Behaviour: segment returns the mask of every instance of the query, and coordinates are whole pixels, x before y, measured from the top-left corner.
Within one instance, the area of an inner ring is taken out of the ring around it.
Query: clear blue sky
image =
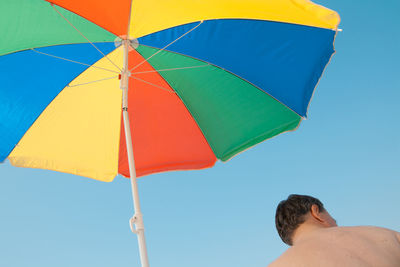
[[[342,18],[341,27],[344,31],[338,35],[336,42],[337,51],[318,87],[309,110],[309,117],[296,132],[285,134],[261,144],[224,164],[218,163],[213,169],[157,174],[140,179],[139,183],[151,266],[174,267],[264,267],[287,248],[279,239],[274,226],[274,214],[277,203],[292,193],[309,194],[320,198],[340,225],[377,225],[400,231],[400,113],[399,109],[400,91],[399,73],[400,51],[399,18],[400,2],[396,0],[319,0],[315,1],[339,12]],[[129,180],[119,177],[112,183],[104,183],[81,177],[49,171],[15,168],[6,163],[0,166],[0,266],[10,267],[35,266],[79,267],[140,266],[136,238],[130,231],[128,221],[133,212]]]

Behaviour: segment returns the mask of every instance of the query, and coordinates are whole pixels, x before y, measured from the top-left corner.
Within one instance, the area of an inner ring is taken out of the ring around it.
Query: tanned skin
[[[292,237],[293,245],[275,261],[268,266],[271,267],[371,267],[400,267],[400,233],[388,229],[368,226],[350,227],[338,227],[335,220],[331,217],[327,211],[320,212],[317,205],[312,205],[310,212],[305,215],[305,222],[300,225],[294,232]]]

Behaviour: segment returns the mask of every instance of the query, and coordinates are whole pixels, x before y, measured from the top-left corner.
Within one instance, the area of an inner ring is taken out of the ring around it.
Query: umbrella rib
[[[110,59],[96,46],[80,31],[64,16],[57,10],[53,3],[50,3],[54,10],[65,20],[82,36],[99,52],[111,63],[120,71],[122,72],[122,69]]]
[[[113,76],[111,77],[105,78],[92,81],[84,83],[76,84],[72,84],[74,85],[69,84],[68,87],[75,87],[85,85],[94,83],[103,81],[108,80],[115,78],[117,78],[120,76]]]
[[[175,91],[172,91],[166,88],[155,84],[139,78],[137,77],[132,76],[129,78],[132,78],[140,81],[153,86],[160,89],[164,90],[168,92],[176,94]]]
[[[42,52],[39,51],[33,48],[29,49],[36,53],[44,55],[58,59],[74,63],[78,64],[95,68],[105,70],[110,72],[119,73],[119,72],[112,70],[96,66],[84,63],[61,57],[46,53]]]
[[[203,67],[210,66],[210,64],[205,64],[203,65],[202,65],[186,67],[173,68],[165,69],[154,70],[148,71],[134,72],[131,74],[142,74],[146,73],[163,72],[168,71],[181,70],[186,69],[199,68]]]
[[[142,61],[131,69],[129,70],[132,71],[143,64],[156,55],[174,43],[188,34],[200,26],[203,22],[203,19],[202,21],[201,21],[194,27],[177,38],[175,39],[171,42],[153,54],[147,58]]]

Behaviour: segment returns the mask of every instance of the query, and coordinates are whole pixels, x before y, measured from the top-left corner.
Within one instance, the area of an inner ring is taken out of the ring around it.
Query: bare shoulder
[[[376,240],[374,241],[382,240],[382,239],[395,241],[400,239],[400,233],[393,230],[381,227],[371,226],[352,226],[350,227],[336,227],[328,230],[327,232],[331,234],[340,239],[356,239],[358,238],[367,239],[371,241]]]
[[[350,226],[346,227],[336,227],[328,229],[331,231],[338,232],[344,232],[348,233],[348,232],[368,234],[369,233],[373,234],[388,235],[393,235],[397,236],[400,235],[400,233],[397,232],[393,230],[381,227],[373,226]]]
[[[386,228],[371,226],[353,226],[351,227],[338,227],[326,228],[315,231],[307,237],[300,240],[295,245],[286,250],[283,254],[267,267],[290,267],[339,266],[400,266],[400,233]]]
[[[282,262],[283,261],[284,261],[285,256],[284,256],[286,252],[284,253],[278,258],[267,266],[270,267],[277,267],[284,266]]]
[[[400,233],[399,232],[395,232],[396,236],[398,240],[400,246]]]
[[[268,265],[268,267],[275,267],[284,266],[280,264],[278,260],[280,259],[278,259]]]
[[[368,231],[393,231],[391,230],[386,228],[375,226],[340,226],[336,227],[328,228],[330,229],[337,229],[344,230],[348,231],[353,230],[359,231],[357,230]]]

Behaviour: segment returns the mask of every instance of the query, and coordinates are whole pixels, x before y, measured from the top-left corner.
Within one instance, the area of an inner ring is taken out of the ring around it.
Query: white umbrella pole
[[[138,235],[138,240],[140,255],[141,262],[143,267],[149,267],[149,264],[145,239],[143,218],[140,207],[140,203],[139,199],[135,165],[133,152],[133,148],[131,134],[131,130],[129,121],[128,108],[128,86],[130,73],[128,67],[128,57],[130,42],[129,40],[122,40],[122,43],[124,51],[124,65],[123,70],[121,74],[121,84],[120,86],[123,91],[123,101],[122,105],[123,113],[123,119],[125,131],[126,143],[129,164],[130,178],[132,190],[134,208],[135,212],[133,216],[130,220],[131,231]]]

